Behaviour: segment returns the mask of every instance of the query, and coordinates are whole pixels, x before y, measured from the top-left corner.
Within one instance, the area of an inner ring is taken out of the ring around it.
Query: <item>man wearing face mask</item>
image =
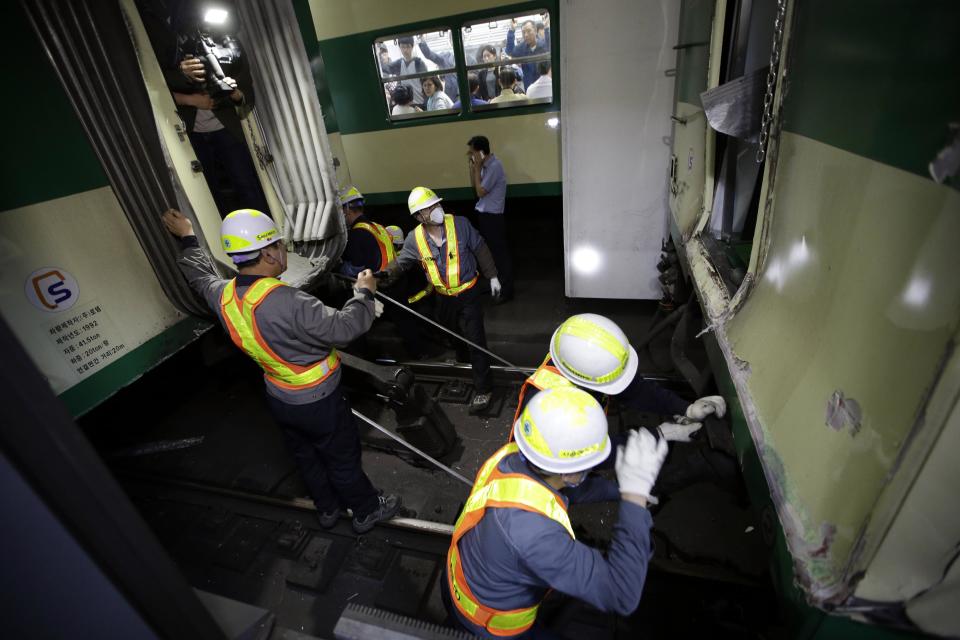
[[[392,518],[400,508],[400,496],[379,494],[361,468],[359,437],[348,401],[340,391],[340,358],[335,346],[344,346],[370,329],[375,316],[374,297],[377,282],[368,268],[358,274],[355,294],[339,311],[325,306],[318,299],[277,279],[287,268],[286,248],[273,221],[263,213],[249,208],[229,213],[221,224],[221,246],[239,268],[239,275],[229,280],[222,279],[200,247],[189,219],[171,208],[161,218],[167,229],[180,239],[182,252],[178,264],[187,280],[213,310],[235,344],[263,368],[267,402],[274,419],[278,422],[315,504],[321,527],[332,528],[347,507],[353,511],[353,530],[359,534],[371,530],[376,523]]]
[[[632,431],[626,443],[618,448],[615,462],[618,485],[588,472],[609,457],[612,448],[602,407],[589,393],[572,387],[537,392],[514,424],[514,441],[501,448],[481,466],[472,491],[456,523],[444,573],[443,601],[451,617],[470,633],[482,637],[538,637],[550,634],[536,624],[538,608],[548,591],[552,589],[581,600],[602,611],[629,616],[638,605],[652,552],[650,537],[652,518],[646,506],[667,450],[667,443],[646,431]],[[619,514],[607,555],[576,540],[567,512],[568,503],[619,500]]]
[[[501,288],[493,258],[483,239],[466,218],[445,214],[439,196],[429,188],[415,187],[408,196],[408,209],[420,225],[408,234],[395,262],[386,270],[391,281],[419,262],[436,294],[436,317],[440,323],[484,348],[486,344],[483,313],[478,291],[474,286],[480,274],[490,279],[490,289],[493,296],[499,296]],[[468,356],[472,366],[475,394],[470,406],[470,413],[481,413],[490,403],[492,387],[489,370],[490,365],[489,356],[471,347],[468,352],[464,345],[457,341],[458,358],[465,362]]]

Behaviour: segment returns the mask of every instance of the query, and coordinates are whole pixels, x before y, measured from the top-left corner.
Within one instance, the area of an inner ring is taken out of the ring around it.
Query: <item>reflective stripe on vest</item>
[[[523,632],[533,626],[540,603],[529,607],[505,611],[494,609],[480,603],[469,588],[463,569],[457,546],[460,538],[480,523],[488,507],[515,508],[541,514],[563,526],[570,536],[575,539],[566,508],[556,494],[546,486],[530,477],[522,474],[500,472],[497,466],[504,457],[518,451],[517,443],[508,443],[485,462],[478,474],[471,493],[456,523],[450,548],[448,552],[448,585],[454,604],[464,617],[496,636],[512,636]]]
[[[447,296],[454,296],[472,287],[477,282],[477,275],[467,283],[460,284],[460,255],[454,219],[452,215],[446,213],[444,223],[448,253],[446,281],[442,278],[436,261],[433,257],[427,238],[427,233],[422,223],[415,231],[415,239],[422,263],[430,283],[439,294]]]
[[[221,305],[222,315],[231,338],[236,345],[259,364],[264,371],[266,379],[277,386],[290,390],[306,389],[320,384],[339,367],[340,359],[336,349],[332,349],[327,357],[311,365],[303,366],[284,361],[273,351],[260,334],[256,321],[255,312],[257,308],[269,294],[285,283],[273,278],[261,278],[249,287],[241,299],[236,296],[236,279],[230,279],[221,296]]]
[[[433,286],[427,285],[424,289],[409,297],[408,298],[408,303],[412,304],[420,300],[428,295],[433,291]]]
[[[384,227],[375,223],[363,222],[359,222],[353,225],[352,229],[362,229],[367,231],[373,235],[377,242],[379,247],[381,257],[379,269],[381,271],[386,269],[389,263],[396,259],[396,252],[389,234]]]

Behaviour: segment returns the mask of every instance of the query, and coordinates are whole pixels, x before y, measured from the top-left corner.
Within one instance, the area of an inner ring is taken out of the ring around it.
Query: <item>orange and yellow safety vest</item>
[[[446,213],[444,220],[448,256],[445,280],[441,275],[437,262],[434,258],[429,246],[426,230],[422,224],[415,230],[415,237],[422,264],[430,283],[439,294],[447,296],[455,296],[472,287],[477,281],[477,275],[467,282],[461,284],[460,275],[460,253],[455,225],[454,216]]]
[[[354,229],[362,229],[372,234],[376,240],[379,247],[381,257],[379,271],[385,270],[390,262],[393,262],[396,258],[396,251],[389,234],[383,226],[373,222],[358,222],[351,227]]]
[[[447,559],[448,565],[448,585],[453,603],[466,619],[497,636],[513,636],[521,633],[533,626],[540,603],[524,608],[502,611],[482,604],[471,591],[464,573],[458,547],[459,540],[469,531],[478,525],[488,508],[515,508],[540,514],[555,521],[565,528],[571,538],[575,537],[564,503],[549,487],[524,474],[500,472],[497,466],[503,458],[519,450],[516,443],[508,443],[487,460],[479,471],[472,490],[456,523]]]
[[[265,378],[277,386],[289,390],[300,390],[319,385],[339,367],[340,358],[336,350],[332,347],[328,356],[310,365],[297,365],[286,361],[279,357],[264,340],[257,325],[255,311],[271,292],[285,284],[274,278],[260,278],[249,287],[242,297],[236,296],[236,279],[230,280],[221,295],[220,301],[223,319],[233,342],[259,364],[264,371]]]

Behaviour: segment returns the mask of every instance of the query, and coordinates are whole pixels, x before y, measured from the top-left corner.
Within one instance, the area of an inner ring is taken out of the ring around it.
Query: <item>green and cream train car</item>
[[[294,276],[302,283],[330,269],[342,252],[345,234],[335,190],[357,183],[371,204],[402,206],[410,187],[426,182],[453,200],[473,197],[463,153],[471,135],[487,135],[507,169],[511,211],[521,211],[527,198],[552,197],[563,204],[551,223],[563,228],[566,293],[571,297],[656,299],[661,292],[655,267],[663,239],[673,238],[684,280],[697,295],[714,376],[731,405],[737,456],[768,540],[775,586],[787,608],[792,638],[896,637],[902,634],[960,635],[960,512],[954,507],[960,472],[952,457],[960,450],[960,357],[956,352],[960,315],[959,84],[954,70],[960,53],[960,12],[956,3],[895,0],[875,5],[821,0],[501,1],[294,0],[291,4],[236,0],[245,44],[254,60],[258,105],[243,127],[272,211],[283,211],[284,236],[299,255]],[[157,213],[174,204],[193,216],[214,261],[229,264],[215,240],[220,218],[183,130],[134,0],[104,3],[40,0],[2,8],[7,90],[0,218],[2,316],[58,396],[77,417],[208,331],[211,320],[175,270],[176,245],[157,224]],[[395,109],[394,89],[434,76],[459,97],[469,95],[471,74],[487,79],[497,68],[544,71],[552,66],[551,96],[405,112]],[[519,60],[508,60],[507,46],[526,21],[543,28],[543,46]],[[410,37],[425,69],[392,71]]]

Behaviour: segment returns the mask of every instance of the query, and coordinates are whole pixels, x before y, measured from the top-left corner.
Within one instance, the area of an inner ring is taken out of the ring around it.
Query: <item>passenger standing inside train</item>
[[[498,71],[497,67],[492,67],[479,70],[478,77],[480,84],[479,97],[487,102],[499,94]],[[496,50],[492,45],[488,44],[482,46],[479,51],[476,62],[478,64],[489,64],[495,62],[497,58]]]
[[[603,408],[587,393],[574,387],[538,392],[513,426],[514,440],[500,449],[481,467],[473,489],[455,526],[443,576],[445,580],[441,594],[447,611],[460,626],[479,637],[558,637],[537,620],[539,606],[550,589],[578,599],[606,612],[629,616],[639,603],[652,553],[650,534],[652,518],[647,506],[658,474],[667,454],[667,442],[646,431],[633,431],[614,456],[618,486],[600,476],[589,476],[591,470],[609,458],[613,449]],[[569,503],[619,501],[619,512],[607,554],[577,541],[567,511]]]
[[[428,70],[423,59],[418,56],[413,56],[414,41],[411,36],[398,37],[398,43],[402,58],[380,66],[384,75],[397,75],[401,76],[410,74],[423,73]],[[412,104],[423,107],[426,101],[419,77],[400,81],[402,85],[410,87],[413,94]]]
[[[726,411],[726,401],[720,396],[707,396],[690,403],[656,383],[637,376],[638,356],[620,327],[610,319],[600,315],[587,313],[571,316],[556,329],[550,341],[549,352],[540,366],[524,383],[520,391],[515,420],[537,390],[580,387],[602,398],[607,396],[635,410],[680,418],[660,426],[661,434],[669,441],[689,441],[692,434],[699,430],[704,419],[713,413],[722,418]]]
[[[485,240],[494,258],[502,287],[502,292],[496,301],[504,302],[513,298],[513,265],[507,241],[505,204],[507,181],[502,163],[491,151],[488,138],[482,135],[473,137],[467,142],[468,150],[467,154],[472,186],[478,199],[475,205],[478,230]]]
[[[479,97],[481,84],[477,73],[471,71],[467,73],[468,79],[468,85],[470,92],[470,102],[471,106],[478,106],[485,105],[488,103]],[[462,107],[460,99],[453,104],[453,107],[458,109]]]
[[[501,292],[495,262],[486,244],[466,218],[445,214],[439,196],[429,188],[415,187],[408,196],[408,210],[420,224],[407,235],[403,248],[388,272],[390,281],[419,262],[435,292],[437,320],[449,329],[462,335],[477,345],[486,348],[486,340],[482,309],[476,284],[480,274],[489,279],[492,294],[497,297]],[[458,341],[456,346],[459,358],[464,361],[469,357],[472,367],[475,394],[470,406],[470,413],[482,412],[490,403],[492,387],[489,356],[473,347],[468,350]]]
[[[172,208],[161,216],[165,227],[181,241],[180,271],[213,310],[235,344],[263,368],[267,402],[274,419],[278,422],[318,511],[320,526],[332,529],[345,508],[353,509],[352,529],[359,534],[371,530],[377,522],[391,519],[400,509],[400,496],[379,494],[361,468],[360,441],[349,403],[340,389],[340,358],[335,347],[347,343],[368,331],[375,317],[374,296],[376,281],[369,269],[358,274],[355,294],[339,311],[325,306],[318,299],[277,279],[287,268],[286,248],[273,221],[261,212],[247,209],[231,212],[221,224],[221,245],[239,268],[239,275],[226,281],[219,276],[196,240],[191,221]]]
[[[355,186],[351,186],[340,195],[341,206],[348,231],[347,244],[341,257],[340,273],[354,278],[365,269],[374,272],[385,271],[396,258],[397,252],[390,234],[387,229],[364,215],[364,196]],[[427,354],[426,339],[420,321],[411,314],[392,306],[383,313],[396,327],[405,348],[412,358],[419,359]],[[406,302],[408,284],[405,277],[401,282],[392,285],[384,292],[399,302]],[[358,345],[352,345],[351,350],[356,349]],[[359,345],[362,350],[366,345]]]
[[[538,38],[536,25],[530,20],[525,21],[521,26],[522,42],[515,45],[515,39],[516,19],[511,20],[511,26],[507,33],[505,51],[508,56],[515,58],[544,54],[550,51],[549,41],[550,37],[549,15],[544,19],[544,38]],[[539,73],[535,62],[526,62],[521,64],[522,76],[525,89],[538,79]]]

